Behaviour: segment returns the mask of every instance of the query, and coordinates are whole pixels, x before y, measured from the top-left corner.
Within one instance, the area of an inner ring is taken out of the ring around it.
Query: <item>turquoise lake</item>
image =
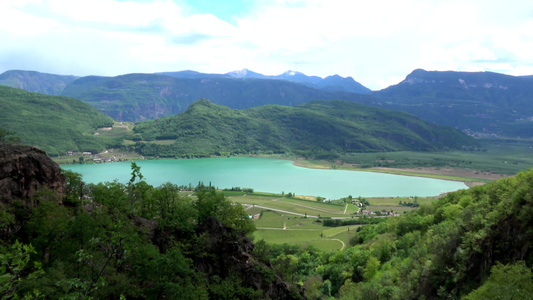
[[[436,196],[442,193],[468,188],[464,183],[444,180],[368,172],[334,170],[312,169],[295,166],[292,161],[286,160],[262,158],[232,157],[230,158],[181,159],[169,159],[136,161],[137,165],[141,167],[141,172],[148,183],[156,186],[166,182],[170,182],[179,185],[197,185],[201,180],[206,185],[211,182],[213,186],[220,188],[242,187],[251,188],[258,192],[285,193],[291,192],[298,195],[321,196],[327,199],[336,199],[350,195],[357,197]],[[127,183],[131,177],[131,162],[118,162],[114,163],[79,165],[65,165],[61,167],[82,174],[84,181],[90,183],[94,183],[117,180],[123,183]]]

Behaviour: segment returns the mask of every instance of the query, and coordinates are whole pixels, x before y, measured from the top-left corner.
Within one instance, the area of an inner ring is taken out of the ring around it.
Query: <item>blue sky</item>
[[[33,70],[56,74],[112,76],[136,72],[148,73],[166,71],[193,70],[209,73],[224,73],[245,68],[268,75],[275,75],[292,70],[323,77],[335,74],[352,77],[369,88],[377,90],[399,82],[414,69],[469,71],[491,71],[514,75],[533,75],[533,1],[511,0],[448,0],[444,1],[410,0],[232,0],[228,1],[186,0],[1,0],[0,5],[0,73],[12,69]]]

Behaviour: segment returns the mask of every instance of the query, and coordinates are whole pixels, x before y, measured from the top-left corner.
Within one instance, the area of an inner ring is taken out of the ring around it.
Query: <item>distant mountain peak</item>
[[[291,76],[294,76],[298,74],[302,74],[302,73],[295,71],[289,70],[285,72],[281,75]]]
[[[247,69],[240,69],[242,70],[238,70],[232,71],[226,74],[228,75],[235,78],[242,78],[246,77],[246,76],[249,72],[249,70]]]

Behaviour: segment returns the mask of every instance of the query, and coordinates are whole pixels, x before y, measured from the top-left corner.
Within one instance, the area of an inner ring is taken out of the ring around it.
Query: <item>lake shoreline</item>
[[[148,159],[136,161],[149,184],[159,185],[169,181],[179,185],[201,182],[213,182],[215,187],[228,188],[237,186],[253,188],[254,190],[275,193],[291,193],[299,195],[320,196],[332,199],[354,195],[365,197],[404,196],[435,196],[458,189],[468,188],[462,181],[460,186],[455,186],[451,180],[417,177],[421,180],[442,180],[441,184],[433,181],[429,184],[420,185],[419,181],[415,181],[416,176],[399,176],[405,174],[387,174],[398,176],[394,178],[388,177],[379,177],[377,172],[349,172],[340,169],[338,173],[331,169],[318,170],[312,173],[303,170],[312,170],[295,165],[295,159],[252,156],[226,157],[208,158],[204,160],[188,159]],[[100,163],[96,164],[82,164],[63,166],[63,168],[82,174],[85,180],[92,183],[111,181],[118,179],[127,182],[130,176],[129,161],[121,164]],[[282,167],[283,165],[292,166],[292,168]]]
[[[130,157],[120,162],[128,161],[151,160],[171,159],[182,160],[186,160],[208,158],[248,157],[253,157],[271,159],[278,159],[291,161],[293,165],[300,167],[314,169],[325,169],[382,173],[427,178],[446,180],[459,182],[463,182],[466,186],[471,187],[485,184],[491,181],[502,178],[507,176],[507,175],[484,172],[473,170],[446,168],[387,168],[383,167],[361,168],[351,164],[346,164],[340,161],[332,162],[311,160],[299,157],[290,157],[282,155],[247,155],[225,156],[217,156],[213,155],[209,157],[189,158],[173,158],[151,157],[142,157],[142,160],[137,157]],[[57,162],[61,165],[78,165],[78,163],[61,163]],[[112,162],[104,162],[107,164]]]
[[[506,175],[492,173],[490,172],[482,172],[474,170],[470,170],[446,168],[386,168],[382,167],[364,168],[359,168],[353,165],[347,165],[341,162],[334,163],[323,161],[317,161],[302,159],[289,159],[292,160],[294,165],[301,167],[315,169],[329,169],[355,171],[383,173],[417,177],[438,179],[463,182],[466,186],[471,187],[485,184],[494,180],[506,177]],[[476,177],[464,176],[467,175],[475,175],[479,174],[483,176]]]

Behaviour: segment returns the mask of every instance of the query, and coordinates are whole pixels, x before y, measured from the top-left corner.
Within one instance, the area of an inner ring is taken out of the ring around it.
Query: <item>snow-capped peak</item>
[[[236,70],[228,73],[231,77],[238,78],[243,78],[248,74],[248,70],[247,69],[243,69],[241,70]]]
[[[290,76],[294,76],[299,72],[291,71],[293,70],[289,70],[285,72],[284,75]]]

